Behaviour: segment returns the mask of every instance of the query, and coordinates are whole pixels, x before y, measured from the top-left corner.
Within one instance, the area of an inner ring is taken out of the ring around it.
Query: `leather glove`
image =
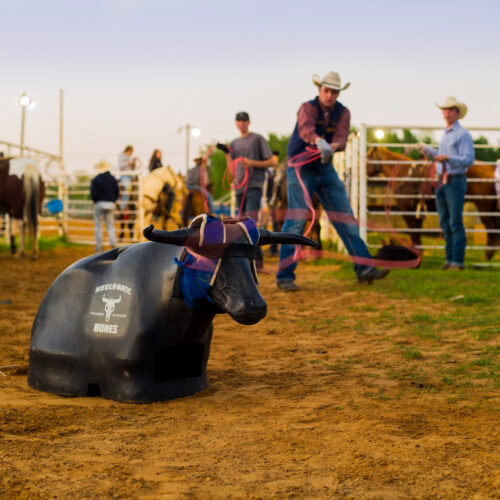
[[[322,164],[326,164],[330,163],[332,158],[333,152],[332,147],[328,144],[326,140],[322,138],[319,138],[316,144],[321,154],[321,162]]]
[[[216,147],[220,150],[227,154],[228,152],[229,154],[229,149],[226,145],[221,143],[217,143]]]

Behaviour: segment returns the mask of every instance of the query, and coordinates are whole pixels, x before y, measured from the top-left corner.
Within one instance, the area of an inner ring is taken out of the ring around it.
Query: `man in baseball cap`
[[[238,121],[243,121],[250,122],[250,118],[248,113],[243,111],[236,113],[235,120]]]
[[[263,136],[249,131],[250,119],[249,114],[245,111],[236,112],[235,119],[236,126],[240,132],[240,136],[232,141],[229,148],[222,145],[217,146],[226,152],[226,160],[229,164],[233,160],[239,158],[240,160],[237,165],[236,177],[235,181],[237,206],[240,211],[239,216],[247,215],[257,221],[260,208],[266,171],[267,167],[274,165],[275,161],[268,143]],[[260,247],[257,248],[256,261],[258,267],[262,267],[262,253]],[[245,182],[245,171],[249,171]]]

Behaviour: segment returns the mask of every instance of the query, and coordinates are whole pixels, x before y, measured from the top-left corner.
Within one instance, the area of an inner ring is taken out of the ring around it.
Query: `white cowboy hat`
[[[105,160],[102,160],[95,164],[94,167],[99,173],[103,173],[109,170],[110,170],[111,167],[110,163],[106,162]]]
[[[324,86],[328,88],[340,91],[347,89],[350,85],[350,81],[343,87],[341,87],[341,82],[339,74],[335,72],[330,72],[321,79],[318,74],[314,74],[312,80],[315,85],[319,87]]]
[[[436,103],[436,106],[441,109],[445,109],[452,108],[454,107],[458,109],[459,113],[458,118],[462,118],[466,115],[467,111],[467,107],[464,103],[458,102],[456,98],[451,96],[446,98],[444,102],[441,104]]]

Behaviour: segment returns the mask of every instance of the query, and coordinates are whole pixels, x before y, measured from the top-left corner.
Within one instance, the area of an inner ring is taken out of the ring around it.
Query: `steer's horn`
[[[154,225],[150,225],[143,229],[143,233],[148,240],[160,243],[164,243],[181,246],[184,246],[188,239],[192,231],[191,229],[185,228],[173,231],[155,230]]]
[[[304,236],[297,234],[293,233],[271,232],[265,229],[259,228],[259,235],[260,235],[258,245],[277,244],[297,244],[306,245],[314,247],[318,247],[318,243]]]

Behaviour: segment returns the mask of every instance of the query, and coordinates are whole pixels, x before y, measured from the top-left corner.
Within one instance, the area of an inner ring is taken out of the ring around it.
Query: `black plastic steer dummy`
[[[266,316],[267,306],[259,292],[254,258],[256,245],[287,243],[315,246],[314,242],[302,236],[289,233],[275,233],[256,228],[252,218],[219,220],[203,214],[197,217],[188,228],[172,231],[156,231],[151,225],[144,230],[144,235],[151,241],[114,249],[82,259],[63,271],[49,289],[40,306],[32,328],[28,382],[35,389],[67,396],[97,395],[124,402],[148,402],[171,399],[197,393],[208,386],[206,369],[212,334],[212,321],[216,313],[227,313],[240,324],[254,324]]]

